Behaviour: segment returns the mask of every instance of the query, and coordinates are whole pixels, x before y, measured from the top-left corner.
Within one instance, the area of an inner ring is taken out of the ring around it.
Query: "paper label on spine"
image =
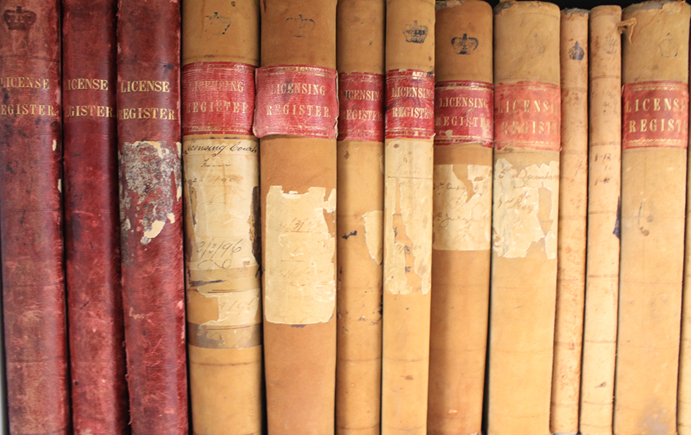
[[[392,70],[387,72],[386,79],[386,139],[405,138],[431,139],[434,135],[434,75],[425,71],[411,70]]]
[[[622,141],[623,149],[654,147],[677,148],[688,148],[688,104],[689,98],[688,85],[680,82],[662,81],[625,84],[623,88],[622,99],[623,120],[622,129]]]
[[[490,250],[492,166],[480,165],[450,165],[446,164],[434,166],[434,201],[433,248],[439,250],[456,250],[460,251],[475,250]]]
[[[255,89],[254,82],[254,66],[246,64],[233,62],[196,62],[182,66],[182,127],[183,135],[202,134],[232,134],[251,135],[252,120],[254,112]]]
[[[561,143],[561,92],[559,86],[540,82],[519,82],[517,83],[499,83],[495,89],[495,139],[496,149],[502,149],[506,147],[513,147],[540,150],[550,150],[559,151]]]
[[[335,139],[337,135],[338,102],[337,97],[337,70],[321,67],[299,66],[276,66],[259,68],[256,73],[257,95],[257,108],[255,115],[254,133],[258,137],[280,134]]]
[[[493,123],[494,116],[493,95],[493,87],[490,83],[466,81],[437,82],[435,89],[435,144],[442,145],[464,143],[478,143],[488,147],[492,147],[494,130]]]
[[[306,193],[284,192],[281,186],[270,186],[266,200],[266,239],[264,290],[264,314],[267,322],[298,325],[325,323],[333,317],[336,302],[335,261],[336,244],[335,237],[335,224],[336,190],[332,189],[327,193],[324,187],[310,187]]]
[[[338,140],[356,140],[361,141],[384,142],[384,120],[383,115],[384,93],[384,78],[383,74],[361,73],[340,73],[339,78],[339,96],[340,110],[338,127],[339,131]]]
[[[557,230],[559,179],[559,162],[553,160],[547,164],[533,165],[523,168],[516,167],[504,158],[498,158],[495,164],[493,243],[493,250],[498,256],[508,258],[525,258],[531,244],[541,242],[547,259],[555,259],[557,254]]]

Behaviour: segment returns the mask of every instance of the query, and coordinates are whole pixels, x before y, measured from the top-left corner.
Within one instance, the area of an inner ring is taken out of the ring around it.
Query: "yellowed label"
[[[426,295],[431,289],[432,203],[433,148],[432,141],[396,140],[386,143],[384,250],[384,288],[394,294],[409,294],[416,290]]]
[[[492,170],[491,166],[481,165],[434,165],[434,201],[433,248],[440,250],[488,250],[490,246],[491,220],[491,202]]]
[[[558,190],[559,184],[559,163],[551,160],[549,164],[533,165],[523,168],[515,167],[504,158],[498,158],[495,164],[494,216],[493,239],[493,248],[498,256],[509,258],[524,258],[531,244],[541,242],[548,259],[556,259],[557,245]]]
[[[270,186],[266,201],[266,238],[264,294],[264,313],[266,320],[273,323],[292,324],[311,324],[328,322],[333,315],[336,301],[335,262],[336,243],[334,234],[335,228],[336,190],[332,189],[327,196],[326,188],[320,187],[310,187],[306,193],[283,192],[282,186]],[[330,230],[327,218],[332,225]]]
[[[363,216],[365,232],[365,239],[370,257],[380,265],[382,261],[383,225],[383,211],[379,210],[375,210],[364,214]]]

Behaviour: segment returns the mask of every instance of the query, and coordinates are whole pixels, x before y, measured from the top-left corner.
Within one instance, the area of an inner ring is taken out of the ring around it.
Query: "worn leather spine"
[[[134,435],[175,435],[188,433],[183,256],[180,103],[180,9],[178,3],[161,0],[140,1],[120,0],[118,9],[117,106],[118,140],[120,164],[120,212],[123,298],[131,426]]]
[[[182,104],[185,219],[188,341],[191,401],[193,433],[200,435],[260,435],[263,427],[262,395],[261,292],[259,222],[259,156],[258,141],[251,133],[254,98],[254,70],[259,62],[259,6],[257,0],[215,1],[190,0],[183,3]]]
[[[432,268],[432,291],[429,395],[427,427],[429,435],[473,435],[481,432],[482,423],[489,299],[492,191],[493,47],[493,14],[491,6],[482,0],[437,2],[435,33],[436,46],[435,61],[436,96],[434,166],[434,202]],[[483,138],[476,133],[478,124],[489,135]],[[468,136],[447,140],[448,136],[457,133]],[[468,108],[466,101],[473,101],[473,108]]]
[[[69,319],[72,408],[73,427],[76,434],[123,434],[128,432],[128,403],[125,370],[124,334],[120,267],[117,142],[116,104],[116,2],[112,0],[64,0],[63,5],[63,76],[66,275]]]
[[[582,435],[611,435],[612,431],[619,286],[619,213],[621,178],[621,40],[620,36],[621,6],[597,6],[590,11],[589,78],[589,166],[586,286],[583,339],[579,428]]]
[[[685,219],[688,130],[688,66],[690,6],[683,2],[652,1],[630,6],[624,10],[623,20],[633,20],[624,35],[622,76],[623,92],[621,244],[619,318],[615,388],[614,431],[617,435],[650,434],[674,434],[677,430],[677,397],[684,245],[683,239]]]
[[[55,0],[14,2],[3,0],[0,5],[3,20],[0,26],[0,87],[3,97],[0,106],[0,208],[5,349],[9,425],[10,433],[18,435],[44,433],[71,434],[69,405],[62,223],[62,161],[60,63],[60,2]]]
[[[386,45],[387,96],[385,153],[384,258],[382,409],[382,435],[402,434],[411,435],[426,434],[428,386],[431,291],[432,213],[434,60],[434,43],[435,3],[429,0],[387,0]]]
[[[553,433],[574,434],[578,433],[579,397],[581,374],[581,354],[583,335],[583,315],[585,295],[586,234],[588,171],[588,11],[577,9],[562,10],[561,18],[560,53],[562,106],[559,214],[557,292],[551,415],[551,429]]]
[[[495,50],[494,54],[495,106],[495,135],[493,211],[493,245],[491,283],[488,394],[488,435],[525,434],[543,435],[549,433],[557,268],[557,221],[559,186],[560,109],[560,77],[559,44],[560,12],[558,7],[550,2],[504,2],[495,8]]]
[[[310,138],[305,135],[269,134],[260,140],[263,282],[264,286],[264,345],[268,432],[274,435],[319,435],[335,432],[336,312],[336,177],[337,153],[334,118],[333,125]],[[286,99],[290,105],[304,106],[302,99],[313,96],[321,108],[327,107],[330,99],[335,103],[336,59],[336,0],[301,0],[290,2],[279,0],[261,0],[261,65],[269,71],[286,71],[272,96]],[[287,93],[291,79],[305,69],[311,74],[304,78],[322,90],[323,94]],[[267,122],[269,130],[282,132],[304,127],[318,117],[306,108],[298,123]],[[260,104],[261,84],[258,78],[255,134],[258,125],[256,116],[276,116],[275,106]],[[324,80],[317,85],[311,81]]]
[[[341,435],[376,435],[380,434],[382,309],[383,186],[384,182],[382,167],[384,149],[383,138],[385,0],[340,0],[337,9],[337,65],[341,82],[338,149],[338,193],[337,200],[338,240],[338,335],[336,401],[336,434]],[[372,90],[363,95],[359,90]],[[356,131],[359,126],[366,131]]]

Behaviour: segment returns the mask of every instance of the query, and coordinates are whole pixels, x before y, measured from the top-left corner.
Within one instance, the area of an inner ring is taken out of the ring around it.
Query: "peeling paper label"
[[[495,165],[495,173],[493,243],[493,250],[498,256],[508,258],[525,258],[531,244],[543,241],[544,250],[548,259],[556,259],[557,251],[558,199],[559,179],[559,162],[552,161],[548,164],[532,165],[525,168],[517,168],[504,158],[498,158]]]
[[[492,167],[484,165],[434,165],[434,225],[433,248],[439,250],[456,250],[463,251],[486,250],[490,249]]]
[[[384,258],[384,290],[394,294],[409,294],[417,290],[426,295],[431,290],[431,264],[432,208],[433,144],[425,141],[405,140],[387,142],[385,160],[386,169],[385,188]]]
[[[335,233],[336,190],[332,189],[326,198],[326,189],[322,187],[310,187],[306,193],[283,192],[282,186],[270,186],[266,201],[266,238],[268,242],[265,247],[264,314],[267,322],[299,325],[329,322],[334,313],[336,301],[335,260],[336,244]]]
[[[383,211],[379,210],[375,210],[364,214],[363,216],[365,232],[365,239],[370,257],[380,265],[382,261],[383,223]]]

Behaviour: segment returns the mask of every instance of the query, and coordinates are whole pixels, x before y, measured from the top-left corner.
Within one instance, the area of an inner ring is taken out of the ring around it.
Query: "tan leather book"
[[[560,12],[558,7],[550,2],[504,2],[495,8],[495,50],[494,54],[495,108],[495,137],[493,211],[493,245],[491,281],[489,363],[488,434],[493,435],[521,434],[542,435],[550,433],[550,399],[551,395],[556,291],[559,187],[559,162],[561,107],[559,47]],[[516,41],[532,41],[528,45]]]
[[[433,0],[387,0],[386,45],[386,63],[387,79],[386,108],[384,238],[384,259],[382,409],[382,435],[426,435],[429,352],[431,284],[433,151],[434,119],[434,36],[435,4]]]
[[[590,11],[589,80],[590,113],[589,132],[588,230],[587,245],[586,288],[580,406],[580,432],[584,435],[612,435],[614,382],[617,329],[619,282],[619,212],[621,177],[621,41],[620,32],[621,10],[620,6],[597,6]]]
[[[432,293],[428,422],[428,433],[432,435],[469,435],[481,432],[482,420],[489,300],[490,249],[491,245],[493,101],[493,11],[487,2],[474,0],[453,1],[437,2],[435,33],[436,44],[435,127],[433,209]]]
[[[624,35],[622,77],[623,91],[621,252],[619,321],[615,388],[614,432],[618,435],[661,434],[675,434],[677,430],[677,396],[684,247],[683,239],[685,220],[688,131],[688,66],[690,6],[684,2],[668,1],[651,1],[630,6],[624,10],[623,19],[633,21]]]
[[[557,292],[551,415],[551,429],[554,434],[576,434],[578,430],[579,395],[581,374],[581,356],[583,333],[583,316],[585,293],[587,193],[588,181],[588,10],[570,9],[561,12],[561,37],[560,48],[562,105],[560,178],[559,183],[559,216]]]
[[[255,98],[254,71],[259,62],[259,5],[257,0],[237,0],[233,3],[220,0],[188,0],[183,3],[182,68],[182,115],[185,212],[188,344],[190,385],[193,433],[200,435],[257,435],[262,433],[262,408],[263,392],[262,359],[260,248],[259,225],[259,145],[251,130]]]
[[[260,140],[263,297],[265,377],[266,381],[268,432],[273,435],[319,435],[335,433],[336,317],[336,170],[337,165],[336,126],[338,112],[336,58],[336,0],[261,0],[261,67],[257,71],[257,103],[254,131]]]
[[[383,170],[384,138],[384,60],[385,0],[340,0],[337,9],[337,63],[339,74],[339,102],[340,106],[338,148],[338,332],[336,410],[336,433],[340,435],[376,435],[380,434],[382,313],[382,264],[384,184]]]

